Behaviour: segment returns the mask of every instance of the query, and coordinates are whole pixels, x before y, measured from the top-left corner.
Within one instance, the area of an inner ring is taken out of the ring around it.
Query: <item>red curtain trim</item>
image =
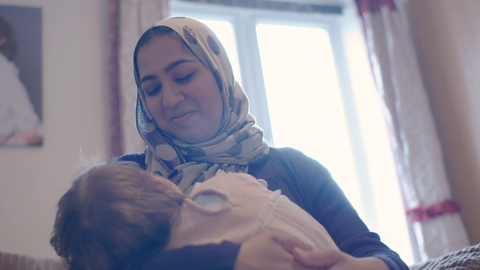
[[[435,217],[448,213],[455,213],[460,212],[461,208],[460,204],[454,200],[450,199],[443,202],[428,206],[422,206],[422,205],[412,209],[409,209],[406,211],[407,215],[412,222],[422,222]]]
[[[394,0],[355,0],[359,13],[362,14],[369,12],[370,13],[374,13],[380,11],[381,8],[385,6],[389,7],[392,10],[397,10]]]

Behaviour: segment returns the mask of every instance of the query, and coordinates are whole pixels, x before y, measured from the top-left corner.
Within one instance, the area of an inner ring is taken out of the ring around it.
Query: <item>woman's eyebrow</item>
[[[152,75],[146,75],[148,76],[143,76],[145,77],[141,78],[140,83],[141,84],[146,81],[149,80],[156,79],[156,76]]]
[[[169,72],[174,68],[180,64],[187,62],[194,62],[196,61],[185,59],[182,59],[175,61],[171,63],[166,67],[165,66],[164,72],[167,73]]]
[[[168,66],[164,68],[164,72],[167,73],[169,72],[177,66],[183,63],[188,62],[195,62],[194,60],[184,59],[180,59],[169,64]],[[155,75],[147,75],[143,77],[142,77],[140,81],[140,84],[148,80],[152,80],[157,78],[156,77]]]

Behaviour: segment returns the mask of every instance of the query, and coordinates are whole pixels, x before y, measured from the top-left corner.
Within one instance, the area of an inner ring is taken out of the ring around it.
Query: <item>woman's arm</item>
[[[240,244],[235,244],[228,242],[223,242],[219,244],[212,244],[200,246],[187,246],[182,248],[171,250],[165,250],[158,253],[147,259],[142,261],[130,268],[131,269],[149,270],[168,269],[181,269],[204,270],[210,269],[229,270],[233,270],[240,247]]]
[[[235,266],[234,270],[261,270],[265,269],[280,270],[289,270],[293,269],[298,270],[315,269],[303,265],[296,260],[293,255],[294,249],[306,251],[312,248],[291,236],[280,233],[266,232],[248,240],[242,244]],[[312,263],[310,266],[314,266]]]
[[[133,153],[127,154],[119,158],[118,158],[117,162],[133,162],[137,163],[144,171],[146,169],[145,158],[145,154],[143,153],[139,153]]]
[[[282,173],[268,179],[257,174],[257,177],[266,179],[269,184],[269,189],[281,189],[284,194],[308,212],[323,225],[342,252],[357,258],[374,257],[380,259],[387,264],[390,269],[395,270],[408,269],[407,265],[402,261],[398,255],[384,244],[376,233],[370,232],[329,172],[317,161],[310,158],[299,151],[289,148],[271,149],[270,154],[272,161],[277,168],[267,164],[265,167],[269,166],[274,170],[278,170]]]
[[[389,266],[381,259],[374,257],[357,258],[340,251],[335,250],[321,251],[305,251],[298,249],[294,249],[293,254],[294,258],[303,264],[308,266],[326,270],[348,270],[352,269],[359,270],[390,270]]]
[[[128,269],[152,270],[165,269],[181,269],[204,270],[216,269],[217,270],[310,270],[314,269],[303,265],[295,260],[292,253],[295,247],[307,250],[310,248],[294,238],[286,235],[275,233],[264,233],[248,240],[241,245],[228,242],[198,246],[187,246],[182,248],[171,250],[165,250],[150,256],[144,256]]]

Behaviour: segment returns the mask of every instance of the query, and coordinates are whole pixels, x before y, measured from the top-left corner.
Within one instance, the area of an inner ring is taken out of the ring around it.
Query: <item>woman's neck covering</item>
[[[144,94],[139,85],[138,70],[134,70],[138,89],[137,94],[136,124],[138,132],[146,144],[146,160],[147,170],[167,178],[177,184],[184,193],[188,194],[195,182],[202,182],[214,176],[219,169],[229,172],[248,172],[248,164],[255,163],[268,155],[269,150],[267,142],[263,138],[263,131],[255,123],[255,119],[249,113],[249,105],[248,100],[242,88],[235,80],[229,59],[223,46],[214,33],[205,25],[195,20],[187,18],[171,18],[160,21],[153,26],[167,26],[177,33],[201,62],[213,73],[219,86],[223,102],[223,116],[219,132],[214,138],[208,141],[196,144],[188,144],[174,138],[160,130],[145,103]]]

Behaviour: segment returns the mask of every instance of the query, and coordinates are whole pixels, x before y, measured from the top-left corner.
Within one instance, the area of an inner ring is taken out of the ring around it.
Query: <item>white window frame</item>
[[[250,112],[255,116],[257,123],[264,131],[264,136],[270,145],[274,145],[263,76],[255,27],[257,23],[274,23],[278,24],[287,20],[289,25],[320,27],[328,32],[334,59],[340,92],[344,109],[355,166],[358,185],[362,198],[361,203],[364,210],[362,217],[371,229],[377,231],[380,227],[379,213],[375,204],[379,202],[377,196],[374,196],[370,172],[373,169],[367,160],[367,153],[364,147],[365,143],[362,134],[355,96],[359,95],[359,89],[370,85],[358,81],[359,72],[353,66],[357,65],[358,59],[356,55],[354,62],[345,55],[352,56],[352,44],[357,44],[359,35],[351,36],[351,30],[359,32],[356,19],[356,8],[350,1],[340,0],[317,0],[324,4],[337,4],[342,7],[342,14],[314,14],[250,9],[238,7],[228,7],[210,4],[172,0],[170,4],[173,11],[182,11],[197,19],[204,20],[217,20],[228,21],[233,25],[236,39],[240,69],[242,79],[241,83],[250,101]],[[371,173],[376,175],[374,181],[379,181],[377,168]],[[414,255],[416,250],[410,245],[410,249]],[[352,80],[355,80],[355,89],[352,85]],[[365,63],[369,61],[365,57]]]
[[[264,137],[270,145],[274,145],[264,81],[255,27],[257,23],[264,23],[285,24],[291,26],[308,26],[321,28],[328,32],[331,44],[341,97],[344,109],[359,189],[362,198],[361,203],[364,210],[362,217],[371,229],[376,230],[380,228],[376,204],[376,199],[373,193],[372,183],[368,161],[358,114],[354,91],[352,84],[351,63],[347,61],[346,53],[350,55],[352,49],[346,42],[351,40],[347,33],[352,29],[352,18],[355,19],[356,10],[352,3],[341,0],[321,1],[327,4],[338,3],[342,8],[342,14],[315,14],[281,11],[273,11],[258,9],[250,9],[239,7],[228,7],[210,4],[171,0],[171,10],[185,12],[196,19],[205,20],[219,20],[231,22],[234,28],[243,88],[250,100],[250,112],[255,116],[257,123],[264,131]],[[358,92],[358,86],[354,90]],[[415,250],[411,247],[411,251]]]

